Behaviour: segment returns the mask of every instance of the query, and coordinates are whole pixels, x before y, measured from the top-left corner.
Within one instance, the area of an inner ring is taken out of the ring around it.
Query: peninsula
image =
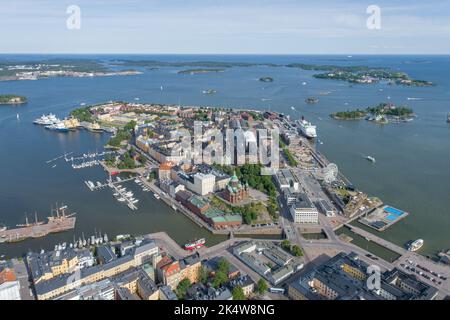
[[[89,77],[112,76],[120,76],[141,74],[142,72],[134,70],[113,70],[96,60],[76,59],[49,59],[47,60],[25,61],[5,61],[0,63],[0,81],[25,80],[36,80],[53,77]]]

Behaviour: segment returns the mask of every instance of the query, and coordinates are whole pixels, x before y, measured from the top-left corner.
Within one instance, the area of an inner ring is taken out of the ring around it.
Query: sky
[[[154,54],[170,53],[175,54],[450,54],[450,0],[407,1],[391,0],[231,0],[0,0],[0,53],[88,53],[117,54],[121,53]],[[372,5],[378,6],[380,14],[374,18],[373,12],[367,13],[367,8]],[[79,20],[73,11],[67,11],[72,5],[80,9]],[[373,22],[368,29],[367,19]]]

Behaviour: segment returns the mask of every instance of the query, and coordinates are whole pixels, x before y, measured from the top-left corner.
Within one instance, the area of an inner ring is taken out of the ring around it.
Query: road
[[[11,261],[16,277],[20,284],[20,295],[22,300],[34,300],[34,296],[33,295],[30,287],[30,283],[28,280],[28,273],[25,264],[23,260],[13,259]]]

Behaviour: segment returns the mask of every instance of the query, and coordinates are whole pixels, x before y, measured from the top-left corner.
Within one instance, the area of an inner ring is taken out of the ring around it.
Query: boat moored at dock
[[[297,127],[301,134],[308,138],[313,138],[317,137],[316,126],[311,124],[310,122],[306,121],[304,117],[302,116],[301,120],[297,120]]]
[[[189,242],[184,245],[184,249],[190,251],[191,251],[195,250],[204,246],[206,242],[205,238],[200,238],[202,239],[197,239]]]
[[[414,252],[419,250],[423,245],[424,244],[424,240],[422,239],[418,239],[412,242],[412,243],[408,245],[408,251]]]

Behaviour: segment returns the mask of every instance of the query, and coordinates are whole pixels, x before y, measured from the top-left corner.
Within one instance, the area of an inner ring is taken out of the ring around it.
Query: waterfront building
[[[158,247],[153,240],[146,240],[136,247],[128,254],[102,265],[96,265],[92,267],[79,269],[70,272],[68,267],[68,272],[62,273],[44,280],[42,277],[33,277],[35,275],[39,275],[39,273],[35,272],[36,268],[30,266],[30,261],[36,266],[36,260],[32,254],[28,260],[29,262],[30,273],[32,276],[37,298],[39,300],[43,300],[52,299],[58,296],[80,287],[82,285],[88,284],[100,281],[107,278],[113,277],[126,271],[131,268],[135,268],[140,266],[146,262],[151,261],[153,255],[158,254]],[[42,263],[42,260],[37,261]]]
[[[298,196],[295,202],[291,205],[290,212],[294,222],[296,223],[317,224],[318,222],[318,211],[307,195],[301,192]]]
[[[222,194],[222,197],[227,201],[233,204],[243,201],[247,199],[248,199],[249,193],[249,187],[247,183],[245,185],[241,184],[235,173],[234,173],[230,180],[230,181],[225,189]]]
[[[72,248],[66,248],[64,249],[41,253],[28,253],[26,258],[30,271],[30,275],[35,283],[51,279],[60,275],[73,272],[77,269],[92,265],[90,261],[93,259],[92,254],[87,250],[76,250]],[[88,260],[85,264],[79,262]]]
[[[105,264],[111,262],[116,259],[117,259],[117,257],[112,248],[108,245],[102,245],[104,246],[99,246],[96,248],[96,252],[97,258],[99,264]]]
[[[176,200],[181,202],[184,206],[192,212],[198,215],[198,216],[202,216],[205,211],[210,208],[210,204],[200,197],[195,195],[187,191],[179,191],[176,195]]]
[[[161,164],[160,165],[158,171],[158,176],[159,180],[170,180],[171,178],[171,168],[173,167],[173,163],[171,162],[165,162]]]

